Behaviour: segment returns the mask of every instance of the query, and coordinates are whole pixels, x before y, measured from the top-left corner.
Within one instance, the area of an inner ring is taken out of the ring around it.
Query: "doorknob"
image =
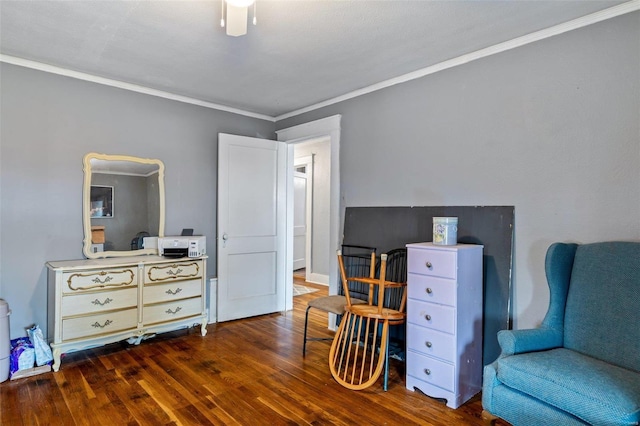
[[[228,239],[228,235],[227,233],[223,233],[222,237],[223,243],[223,248],[227,247],[226,246],[226,243]]]

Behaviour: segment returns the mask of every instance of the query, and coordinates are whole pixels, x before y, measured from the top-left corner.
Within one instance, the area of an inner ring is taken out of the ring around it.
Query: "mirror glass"
[[[84,163],[83,208],[84,234],[84,253],[87,258],[94,258],[151,254],[157,254],[157,246],[144,248],[144,237],[153,237],[164,236],[164,164],[159,160],[127,156],[90,153],[85,156]]]

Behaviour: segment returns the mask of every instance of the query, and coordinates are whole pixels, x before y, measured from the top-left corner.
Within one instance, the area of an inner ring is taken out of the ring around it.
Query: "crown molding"
[[[409,73],[371,85],[366,87],[307,107],[286,113],[275,117],[276,122],[354,98],[402,83],[420,78],[448,69],[519,47],[584,27],[609,19],[640,10],[640,0],[633,0],[622,4],[569,21],[476,51]]]
[[[409,73],[362,88],[331,99],[277,116],[269,116],[227,106],[120,81],[101,77],[12,56],[0,54],[0,61],[11,64],[113,87],[194,105],[272,122],[289,118],[374,92],[392,86],[420,78],[448,69],[545,39],[626,14],[640,10],[640,0],[632,0],[621,4],[569,21],[476,51]]]
[[[82,80],[144,94],[180,102],[199,106],[254,118],[268,121],[275,122],[275,118],[272,116],[265,115],[230,107],[168,92],[154,89],[138,85],[71,70],[4,54],[0,54],[0,61],[11,64],[50,73]]]

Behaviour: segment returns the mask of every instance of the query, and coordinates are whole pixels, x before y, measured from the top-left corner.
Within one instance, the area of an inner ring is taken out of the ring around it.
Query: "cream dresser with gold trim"
[[[53,370],[58,371],[62,354],[128,339],[131,344],[138,344],[142,340],[155,334],[200,324],[202,337],[206,334],[207,319],[205,274],[206,268],[206,257],[174,259],[151,255],[147,256],[48,262],[48,335],[53,351],[54,361]]]

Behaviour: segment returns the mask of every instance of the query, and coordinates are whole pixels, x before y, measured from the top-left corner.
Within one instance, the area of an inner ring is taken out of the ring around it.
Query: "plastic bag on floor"
[[[51,363],[53,361],[53,357],[51,349],[45,340],[42,332],[38,325],[34,325],[32,328],[27,330],[28,335],[31,342],[35,351],[35,357],[36,365],[40,366]]]
[[[10,374],[11,376],[18,371],[33,368],[35,361],[35,350],[29,338],[25,337],[15,339],[11,340],[10,365]]]

